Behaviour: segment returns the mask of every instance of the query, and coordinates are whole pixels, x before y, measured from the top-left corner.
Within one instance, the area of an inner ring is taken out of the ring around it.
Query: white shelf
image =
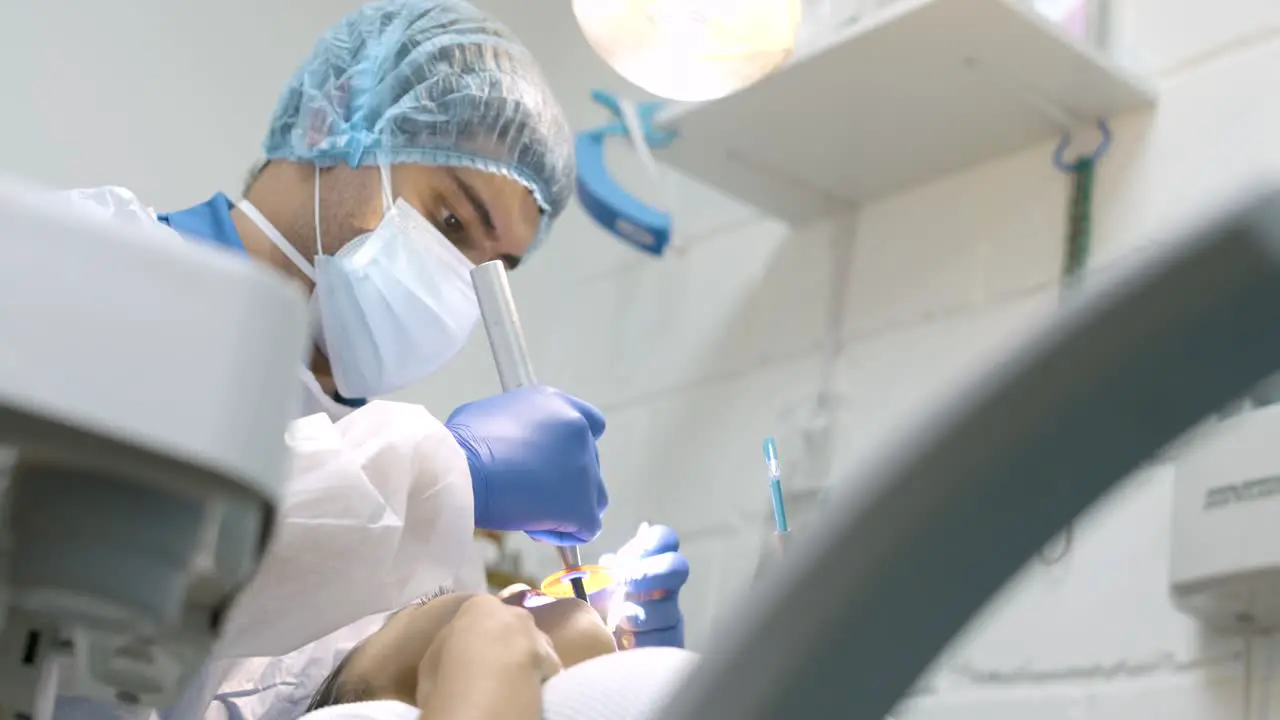
[[[1155,91],[1098,52],[1079,43],[1024,3],[1014,0],[898,0],[878,15],[849,27],[835,39],[740,93],[712,102],[669,109],[661,122],[679,130],[677,141],[657,156],[664,162],[785,220],[799,222],[829,213],[833,209],[881,196],[1059,136],[1065,127],[1148,107],[1155,102]]]

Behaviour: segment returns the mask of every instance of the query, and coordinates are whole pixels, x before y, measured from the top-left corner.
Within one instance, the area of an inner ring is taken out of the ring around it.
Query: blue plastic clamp
[[[671,239],[672,219],[669,213],[644,203],[617,184],[607,170],[604,155],[604,142],[611,137],[629,135],[618,99],[604,90],[592,90],[592,99],[612,112],[614,122],[578,133],[575,140],[577,163],[577,187],[579,200],[590,217],[607,231],[640,250],[658,256],[662,255]],[[636,105],[647,146],[659,149],[670,145],[676,137],[675,130],[659,129],[654,120],[663,103],[645,102]]]

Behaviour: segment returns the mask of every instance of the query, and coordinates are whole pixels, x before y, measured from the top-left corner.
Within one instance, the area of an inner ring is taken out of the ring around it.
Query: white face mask
[[[469,273],[475,266],[413,207],[401,199],[392,203],[389,166],[380,166],[385,216],[374,231],[353,239],[333,256],[324,256],[319,235],[319,171],[317,167],[315,208],[317,233],[317,254],[314,268],[248,201],[238,205],[289,259],[315,282],[314,298],[319,316],[318,339],[331,364],[339,393],[348,398],[366,398],[396,391],[428,376],[459,352],[479,319],[478,304]]]

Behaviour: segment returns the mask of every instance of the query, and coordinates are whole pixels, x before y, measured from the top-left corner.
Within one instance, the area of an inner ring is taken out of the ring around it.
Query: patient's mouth
[[[505,603],[511,605],[529,609],[549,604],[557,599],[525,585],[516,585],[509,587],[498,593],[498,597]]]

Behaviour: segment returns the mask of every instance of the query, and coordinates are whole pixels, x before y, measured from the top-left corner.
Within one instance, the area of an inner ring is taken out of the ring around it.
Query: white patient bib
[[[696,653],[679,648],[647,647],[604,655],[571,667],[544,684],[542,702],[542,720],[660,720],[663,709],[674,693],[696,667],[699,657]]]
[[[570,668],[545,683],[542,694],[542,720],[660,720],[664,706],[697,665],[698,655],[683,649],[654,647],[626,651],[598,657]],[[419,720],[419,709],[397,701],[372,701],[325,708],[305,715],[301,720]]]

